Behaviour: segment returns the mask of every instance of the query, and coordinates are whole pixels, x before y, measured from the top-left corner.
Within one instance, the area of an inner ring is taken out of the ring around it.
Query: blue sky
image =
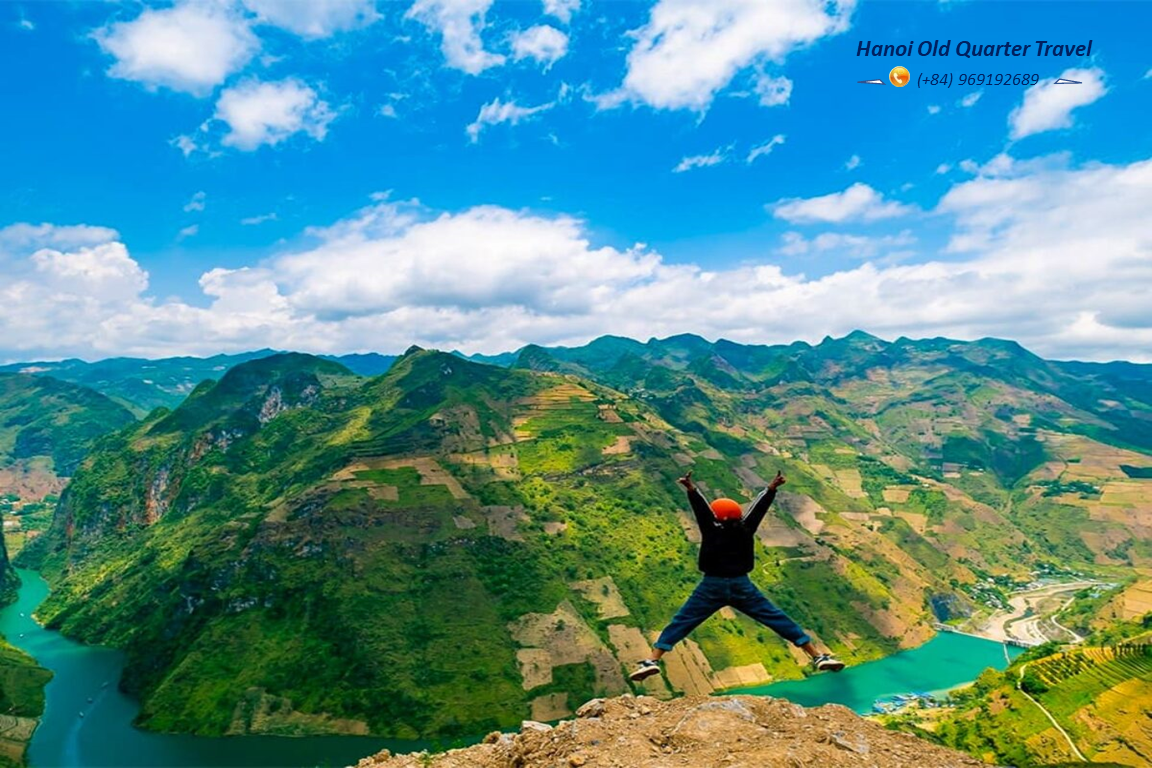
[[[814,340],[860,328],[885,336],[1009,337],[1053,357],[1152,360],[1152,159],[1152,58],[1138,31],[1152,26],[1150,3],[823,2],[794,1],[356,0],[184,0],[175,4],[30,2],[0,4],[0,96],[7,108],[0,133],[0,358],[198,354],[269,346],[327,352],[402,350],[411,343],[492,353],[530,342],[576,344],[606,332],[645,338],[687,331],[751,342]],[[857,43],[938,40],[1093,43],[1092,58],[857,58]],[[884,78],[895,63],[913,73],[1036,73],[1039,85],[928,88],[858,85],[860,78]],[[1051,86],[1062,75],[1083,80],[1082,86]]]

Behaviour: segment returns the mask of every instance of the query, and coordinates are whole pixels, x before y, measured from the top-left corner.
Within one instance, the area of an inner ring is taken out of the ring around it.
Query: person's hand
[[[685,475],[679,478],[677,482],[683,486],[689,492],[695,489],[695,486],[692,480],[692,472],[688,471]]]
[[[779,470],[774,479],[770,482],[769,487],[770,490],[775,490],[786,482],[785,478]]]

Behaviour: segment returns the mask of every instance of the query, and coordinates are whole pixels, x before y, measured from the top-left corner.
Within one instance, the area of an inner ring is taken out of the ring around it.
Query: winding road
[[[1024,690],[1022,683],[1025,672],[1030,662],[1022,665],[1019,670],[1018,680],[1016,686],[1019,691],[1030,701],[1041,710],[1041,711],[1057,730],[1063,735],[1075,756],[1079,760],[1083,762],[1089,762],[1087,757],[1081,752],[1071,737],[1048,710],[1037,700]]]

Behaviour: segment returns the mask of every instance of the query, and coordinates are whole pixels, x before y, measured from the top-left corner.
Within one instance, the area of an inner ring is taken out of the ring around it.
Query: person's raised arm
[[[754,501],[744,519],[745,524],[750,530],[755,531],[762,521],[776,495],[777,488],[786,482],[784,476],[778,471],[775,477],[768,486]]]
[[[712,523],[713,517],[710,506],[691,479],[692,472],[689,471],[677,481],[686,489],[690,504],[698,524],[702,530]]]

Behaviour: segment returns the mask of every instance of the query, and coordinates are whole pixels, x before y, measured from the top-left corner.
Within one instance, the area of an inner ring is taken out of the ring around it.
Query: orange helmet
[[[729,498],[718,498],[711,502],[711,508],[715,516],[719,520],[736,520],[742,517],[743,511],[739,503]]]

